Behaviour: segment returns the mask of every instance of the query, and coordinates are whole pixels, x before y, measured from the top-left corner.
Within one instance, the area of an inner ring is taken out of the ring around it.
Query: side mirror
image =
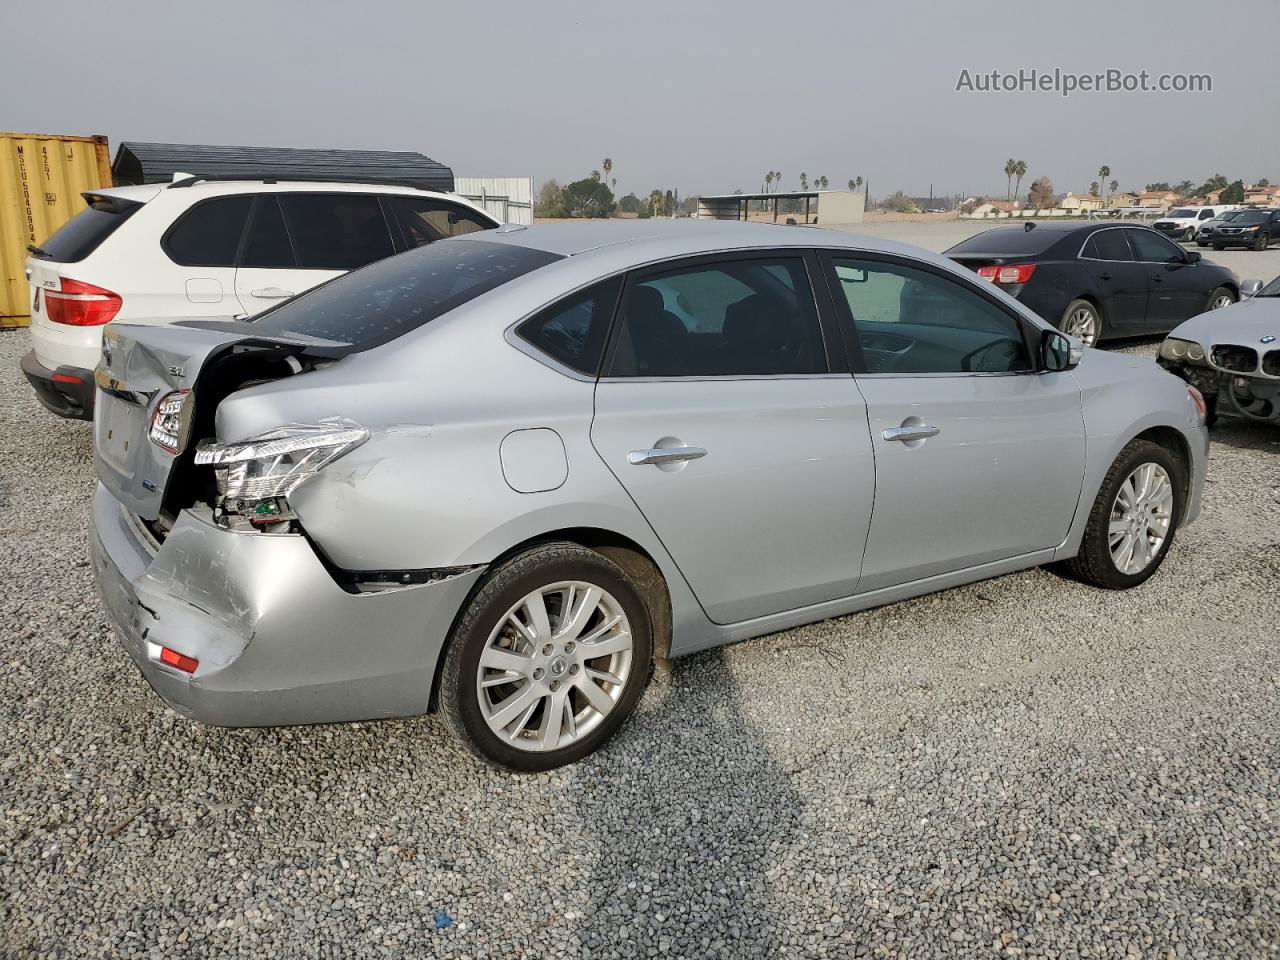
[[[1041,367],[1044,372],[1063,372],[1076,368],[1082,359],[1084,345],[1082,341],[1056,330],[1044,330],[1041,336],[1040,352]]]
[[[1257,295],[1261,290],[1263,286],[1261,279],[1243,279],[1240,284],[1240,292],[1242,298],[1251,298]]]
[[[1185,251],[1185,261],[1190,264],[1194,264],[1198,262],[1202,259],[1202,254],[1198,251]]]

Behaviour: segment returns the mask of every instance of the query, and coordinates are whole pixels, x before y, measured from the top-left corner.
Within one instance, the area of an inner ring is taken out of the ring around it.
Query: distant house
[[[970,218],[987,218],[1006,217],[1010,216],[1019,209],[1019,205],[1014,202],[998,201],[987,201],[976,206],[969,215]]]
[[[1136,205],[1141,207],[1165,209],[1172,206],[1180,201],[1179,195],[1171,191],[1149,191],[1141,194]]]
[[[1079,195],[1069,192],[1058,205],[1063,209],[1076,212],[1086,212],[1103,209],[1104,201],[1100,196],[1089,194]]]
[[[1280,185],[1251,185],[1245,189],[1244,203],[1265,206],[1270,206],[1280,204]]]
[[[1117,192],[1109,195],[1106,200],[1106,207],[1113,208],[1129,207],[1138,205],[1139,195],[1127,192]]]
[[[1221,204],[1221,194],[1224,192],[1225,188],[1208,191],[1204,196],[1204,205],[1215,206]]]

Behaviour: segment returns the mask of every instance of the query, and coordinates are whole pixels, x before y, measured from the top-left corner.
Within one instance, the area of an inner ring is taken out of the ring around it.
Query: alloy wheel
[[[1236,301],[1229,295],[1224,294],[1219,296],[1212,301],[1209,308],[1210,310],[1219,309],[1231,305]]]
[[[1087,307],[1080,307],[1069,315],[1064,326],[1064,332],[1083,341],[1086,346],[1093,346],[1097,338],[1097,317],[1093,310]]]
[[[1135,468],[1121,485],[1112,504],[1108,536],[1108,544],[1113,562],[1121,573],[1133,575],[1143,572],[1158,556],[1170,530],[1174,495],[1171,479],[1164,467],[1154,462],[1146,462]]]
[[[604,588],[580,580],[554,583],[530,592],[507,611],[488,638],[477,668],[476,693],[483,717],[492,732],[513,748],[542,753],[567,746],[592,732],[616,706],[632,669],[633,640],[630,623],[621,604]]]

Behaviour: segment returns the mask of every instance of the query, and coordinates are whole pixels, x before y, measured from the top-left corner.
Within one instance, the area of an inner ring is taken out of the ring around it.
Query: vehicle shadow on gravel
[[[622,731],[615,746],[580,764],[573,791],[587,817],[582,824],[585,848],[600,851],[588,883],[592,898],[582,909],[578,933],[585,956],[644,955],[654,948],[669,956],[726,957],[775,957],[783,951],[782,934],[770,907],[771,878],[801,829],[802,800],[785,771],[739,709],[739,691],[720,650],[674,661],[669,676],[654,680],[636,717]]]
[[[1243,450],[1268,452],[1280,454],[1280,421],[1273,423],[1263,423],[1224,415],[1210,431],[1211,442]]]

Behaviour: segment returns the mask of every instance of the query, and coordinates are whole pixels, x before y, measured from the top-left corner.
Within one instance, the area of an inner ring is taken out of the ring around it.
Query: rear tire
[[[1270,242],[1270,236],[1264,233],[1259,235],[1253,247],[1254,251],[1266,251]]]
[[[1059,323],[1059,329],[1084,341],[1086,346],[1096,346],[1102,339],[1104,328],[1101,312],[1093,303],[1083,299],[1075,299],[1069,303]]]
[[[1216,243],[1215,242],[1212,246],[1214,250],[1220,252],[1225,249],[1224,245]]]
[[[597,552],[571,542],[552,542],[532,547],[497,566],[470,600],[451,634],[440,681],[440,707],[448,726],[472,752],[489,763],[520,772],[541,772],[577,761],[597,749],[623,724],[644,691],[653,657],[653,631],[647,607],[632,579],[614,562]],[[572,611],[581,603],[584,613],[574,632]],[[602,680],[601,673],[622,682]],[[612,620],[617,625],[599,633]]]
[[[1144,440],[1133,440],[1121,451],[1104,478],[1090,513],[1079,553],[1062,564],[1064,571],[1075,579],[1102,589],[1128,589],[1145,582],[1160,567],[1174,539],[1185,498],[1186,466],[1160,445]],[[1159,495],[1162,482],[1168,485],[1168,496],[1162,500]],[[1143,476],[1152,478],[1148,489],[1144,489]],[[1125,547],[1133,543],[1133,550],[1126,556]]]

